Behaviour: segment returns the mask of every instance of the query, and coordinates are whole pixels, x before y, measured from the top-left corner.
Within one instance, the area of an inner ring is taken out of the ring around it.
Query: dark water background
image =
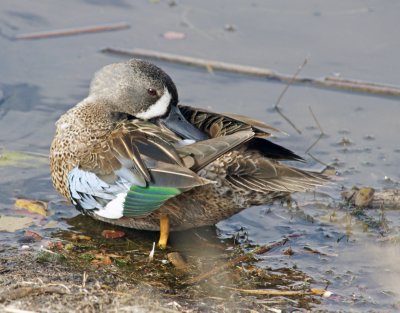
[[[125,59],[99,53],[100,49],[107,47],[142,48],[254,66],[271,68],[282,73],[292,74],[307,56],[310,60],[300,75],[314,77],[333,75],[400,86],[400,43],[398,36],[400,4],[396,1],[217,1],[177,1],[174,6],[168,1],[49,1],[1,0],[0,5],[0,145],[2,149],[47,154],[54,131],[54,124],[60,115],[87,95],[89,82],[94,72],[104,65]],[[339,299],[322,301],[323,309],[363,311],[395,311],[394,305],[400,301],[400,250],[397,244],[381,243],[382,236],[397,236],[400,220],[398,212],[384,211],[388,227],[383,234],[380,228],[368,228],[355,218],[347,219],[346,211],[338,209],[341,187],[350,188],[354,185],[370,186],[379,189],[400,187],[400,106],[399,99],[323,90],[306,86],[291,86],[280,104],[284,113],[303,131],[300,136],[272,109],[284,85],[259,79],[197,69],[160,62],[155,62],[171,75],[178,88],[182,103],[223,112],[233,112],[257,118],[281,129],[291,135],[277,138],[278,142],[302,155],[320,134],[308,108],[314,111],[326,135],[311,152],[314,156],[326,163],[335,165],[339,175],[336,185],[323,189],[326,196],[298,195],[299,211],[278,206],[251,208],[218,225],[221,238],[229,237],[243,227],[252,243],[262,244],[293,233],[302,235],[291,243],[294,250],[307,246],[324,251],[328,256],[300,253],[289,258],[281,255],[267,255],[260,261],[259,265],[273,268],[294,266],[313,277],[319,287],[330,281],[329,290],[339,295]],[[51,185],[47,162],[27,161],[17,167],[0,167],[0,213],[10,214],[16,197],[50,200],[60,199]],[[17,34],[108,23],[126,21],[132,26],[127,30],[49,39],[12,41],[8,38]],[[185,40],[167,40],[161,36],[167,31],[177,31],[186,33]],[[54,218],[72,217],[76,211],[63,211],[55,208]],[[302,166],[319,170],[324,166],[306,156],[308,163]],[[0,242],[10,241],[16,235],[0,233]],[[367,212],[373,218],[379,221],[381,212]],[[338,222],[332,222],[331,214],[338,214]],[[235,31],[227,31],[227,25],[232,25]]]

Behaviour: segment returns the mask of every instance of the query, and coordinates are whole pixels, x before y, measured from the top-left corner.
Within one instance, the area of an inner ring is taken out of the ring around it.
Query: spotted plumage
[[[269,203],[275,199],[297,191],[306,191],[325,182],[326,178],[320,174],[309,172],[284,165],[278,160],[302,160],[299,156],[267,139],[276,129],[268,125],[244,116],[232,114],[221,114],[178,104],[178,95],[172,79],[155,65],[139,60],[132,60],[125,63],[119,63],[106,66],[97,73],[92,81],[89,96],[62,116],[56,124],[57,128],[51,148],[51,173],[55,188],[84,213],[113,224],[139,229],[156,230],[160,228],[160,219],[167,216],[172,231],[214,224],[250,206]]]

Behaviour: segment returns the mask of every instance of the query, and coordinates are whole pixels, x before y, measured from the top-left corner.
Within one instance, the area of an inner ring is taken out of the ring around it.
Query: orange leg
[[[164,249],[166,248],[168,240],[169,234],[169,219],[167,214],[163,214],[160,218],[160,238],[158,244],[159,248]]]

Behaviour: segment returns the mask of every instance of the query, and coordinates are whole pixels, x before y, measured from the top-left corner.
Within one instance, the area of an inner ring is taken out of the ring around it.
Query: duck
[[[322,174],[290,166],[281,161],[305,161],[300,156],[270,140],[271,136],[280,131],[265,123],[242,115],[216,112],[184,105],[179,102],[177,89],[171,77],[155,64],[138,59],[107,65],[94,74],[88,96],[61,116],[56,123],[55,135],[50,148],[50,163],[52,182],[56,190],[66,198],[82,213],[98,220],[123,227],[160,232],[158,244],[160,248],[166,248],[170,231],[175,231],[215,224],[251,206],[269,204],[292,193],[308,191],[325,183],[328,179]]]

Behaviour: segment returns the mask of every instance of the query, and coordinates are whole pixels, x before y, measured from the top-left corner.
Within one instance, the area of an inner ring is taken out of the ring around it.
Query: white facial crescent
[[[148,120],[157,117],[163,116],[167,111],[172,97],[170,93],[168,91],[166,87],[164,87],[164,93],[161,98],[157,100],[157,102],[149,107],[147,111],[141,112],[136,114],[136,117],[141,119],[144,120]]]

